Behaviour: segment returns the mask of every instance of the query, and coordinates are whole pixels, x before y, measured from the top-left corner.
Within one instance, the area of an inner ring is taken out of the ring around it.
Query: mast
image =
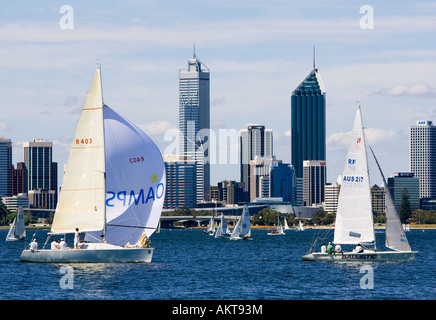
[[[104,152],[103,153],[105,159],[105,142],[104,115],[103,108],[105,108],[105,105],[103,99],[102,77],[101,72],[101,66],[99,62],[97,64],[97,68],[99,72],[100,78],[101,97],[102,113],[102,119],[103,123],[102,127],[103,133],[103,148]],[[107,226],[106,211],[106,199],[105,201],[104,199],[103,209],[103,224],[104,228],[103,229],[103,242],[106,243]],[[105,200],[106,195],[106,161],[104,161],[104,165],[103,178],[104,182],[103,186],[104,190],[104,197]]]

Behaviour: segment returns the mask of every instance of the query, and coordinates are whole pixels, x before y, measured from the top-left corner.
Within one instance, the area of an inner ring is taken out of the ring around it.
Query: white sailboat
[[[284,223],[284,231],[292,229],[288,226],[288,225],[286,217],[285,216]]]
[[[230,234],[230,230],[229,232],[228,227],[225,218],[223,214],[221,214],[220,223],[215,233],[215,238],[227,236],[231,235]]]
[[[77,227],[80,232],[86,234],[82,249],[23,251],[19,260],[29,262],[151,262],[153,251],[149,246],[149,238],[158,226],[165,196],[165,169],[161,153],[151,139],[134,124],[121,116],[103,103],[100,66],[98,65],[78,123],[67,164],[51,231],[49,236],[73,233]]]
[[[333,254],[313,252],[302,257],[302,260],[321,261],[412,261],[418,252],[411,250],[403,230],[381,170],[378,164],[383,180],[386,202],[386,246],[393,251],[377,251],[376,248],[368,169],[366,143],[363,128],[360,107],[358,107],[356,114],[351,140],[348,151],[340,192],[336,217],[334,237],[333,242],[337,244],[372,244],[374,249],[366,249],[361,252],[346,252]]]
[[[214,217],[213,215],[210,219],[208,226],[208,229],[204,231],[205,233],[209,235],[213,235],[215,232],[215,226]]]
[[[26,236],[26,232],[24,219],[24,215],[21,205],[18,209],[16,217],[15,217],[8,233],[6,237],[6,241],[10,241],[23,240]]]
[[[301,220],[299,220],[298,224],[298,228],[297,226],[296,231],[304,231],[304,228],[302,224]]]
[[[284,232],[282,224],[281,224],[279,216],[277,218],[278,222],[277,220],[277,227],[276,229],[271,231],[272,232],[267,233],[267,235],[285,235],[285,232]],[[286,218],[285,221],[286,223]]]
[[[230,240],[243,240],[250,239],[251,237],[251,226],[249,210],[248,210],[247,206],[244,206],[243,211],[234,228],[231,235],[230,236]]]

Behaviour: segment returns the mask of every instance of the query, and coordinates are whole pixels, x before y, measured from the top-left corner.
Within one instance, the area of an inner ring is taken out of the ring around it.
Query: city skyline
[[[327,94],[327,182],[334,182],[342,172],[348,133],[351,129],[354,111],[358,100],[361,106],[368,138],[386,174],[410,171],[408,149],[409,127],[419,120],[436,121],[436,86],[434,78],[436,47],[428,38],[436,29],[436,5],[428,1],[409,3],[387,2],[373,5],[373,28],[362,28],[361,20],[367,13],[361,12],[362,4],[315,1],[309,4],[302,1],[291,3],[276,1],[232,2],[144,3],[133,1],[121,4],[101,2],[74,4],[74,28],[61,29],[61,2],[45,4],[26,1],[19,4],[8,3],[1,12],[0,37],[2,52],[0,83],[2,111],[15,110],[4,114],[0,120],[0,136],[13,141],[13,164],[23,161],[23,143],[38,138],[53,142],[53,160],[59,163],[60,183],[74,132],[96,62],[101,61],[106,103],[120,108],[120,113],[135,120],[158,145],[163,153],[170,142],[163,140],[166,131],[178,128],[178,69],[192,54],[193,43],[200,59],[206,61],[210,71],[211,129],[243,129],[247,123],[258,123],[274,130],[274,154],[285,163],[290,163],[290,93],[311,70],[313,44],[317,51],[317,66],[321,71]],[[235,164],[212,164],[211,169],[211,186],[224,179],[239,180],[239,166]]]

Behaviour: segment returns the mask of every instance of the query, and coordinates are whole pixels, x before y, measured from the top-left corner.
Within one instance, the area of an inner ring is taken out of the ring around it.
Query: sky
[[[154,140],[164,155],[172,152],[178,124],[178,70],[192,57],[194,44],[196,55],[210,70],[211,129],[216,138],[214,161],[211,166],[211,185],[225,179],[240,180],[236,145],[229,140],[220,139],[220,133],[233,135],[250,123],[263,124],[274,132],[274,155],[285,163],[290,163],[290,95],[313,69],[313,45],[316,49],[316,64],[327,92],[327,182],[334,182],[343,171],[349,134],[352,128],[357,104],[361,106],[367,138],[377,156],[386,176],[409,171],[409,127],[419,120],[436,120],[436,3],[429,1],[379,1],[371,3],[360,1],[221,0],[145,1],[32,1],[12,1],[2,5],[0,13],[0,135],[13,141],[13,164],[23,161],[23,143],[37,138],[53,142],[53,161],[58,162],[60,184],[79,116],[95,71],[97,63],[101,63],[104,102],[119,113],[137,124]]]

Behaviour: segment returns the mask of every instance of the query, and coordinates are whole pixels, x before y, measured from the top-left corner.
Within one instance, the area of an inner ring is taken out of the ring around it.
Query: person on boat
[[[76,228],[75,230],[74,243],[74,247],[75,249],[79,249],[79,243],[81,240],[80,234],[79,232],[79,228]]]
[[[321,253],[326,253],[326,247],[324,243],[323,243],[321,247]]]
[[[364,251],[363,248],[360,243],[355,247],[354,252],[359,253],[363,252]]]
[[[248,239],[248,235],[244,235],[243,240],[244,240]]]
[[[331,243],[332,242],[329,242],[327,248],[326,247],[326,251],[328,254],[332,254],[333,252],[333,247]]]
[[[59,246],[56,240],[54,239],[52,239],[51,246],[51,250],[59,250]]]
[[[340,245],[341,244],[336,244],[334,251],[336,253],[343,253],[342,249]]]
[[[60,250],[65,250],[69,248],[67,244],[64,239],[65,238],[62,238],[59,244]]]
[[[30,243],[29,247],[32,252],[36,251],[37,253],[38,249],[38,245],[36,241],[36,239],[32,239],[34,240]]]

